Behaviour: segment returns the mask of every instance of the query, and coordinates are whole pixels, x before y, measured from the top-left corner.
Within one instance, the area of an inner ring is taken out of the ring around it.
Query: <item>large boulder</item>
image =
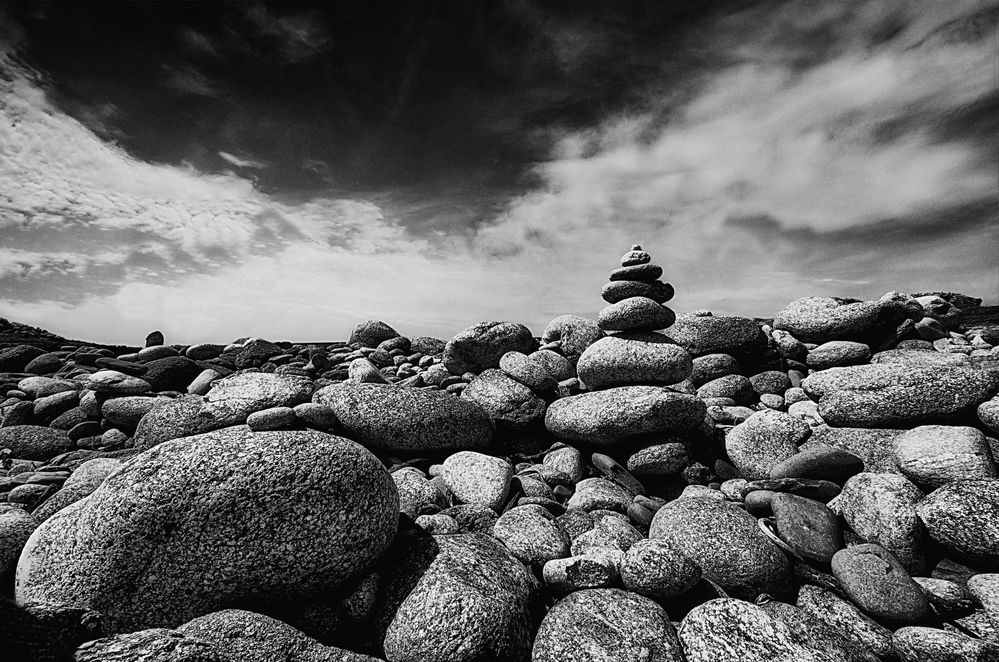
[[[999,479],[964,479],[950,482],[934,491],[916,505],[915,510],[929,537],[949,553],[974,564],[988,567],[992,571],[999,570]]]
[[[368,320],[357,325],[351,334],[348,344],[374,348],[378,346],[381,342],[397,337],[400,335],[397,331],[387,324],[381,321],[373,320]]]
[[[744,510],[720,499],[698,496],[688,496],[671,501],[657,511],[649,530],[649,539],[662,539],[701,568],[703,576],[718,584],[735,597],[751,600],[764,592],[776,597],[788,596],[791,590],[791,566],[786,555],[760,531],[755,518]]]
[[[598,444],[614,444],[635,435],[653,432],[688,431],[697,429],[703,421],[706,409],[703,401],[695,396],[674,392],[664,388],[652,386],[624,386],[562,398],[548,406],[545,421],[547,429],[559,438]]]
[[[853,340],[877,347],[896,330],[905,319],[919,320],[923,314],[922,307],[913,300],[905,300],[894,298],[866,302],[846,301],[828,297],[806,297],[792,302],[774,316],[773,328],[786,331],[802,342],[821,343],[833,340]]]
[[[802,387],[811,398],[819,400],[819,414],[830,426],[887,428],[907,426],[930,420],[952,417],[973,412],[978,405],[999,392],[999,370],[969,366],[912,367],[898,364],[873,364],[831,369],[815,373],[803,380]]]
[[[461,450],[480,450],[488,447],[492,438],[493,426],[486,412],[476,404],[440,391],[409,388],[400,386],[344,382],[319,389],[312,400],[333,410],[348,436],[371,448],[389,452],[409,454]]]
[[[728,354],[740,359],[749,359],[759,356],[767,347],[767,340],[760,327],[753,319],[739,317],[679,315],[667,334],[694,357],[717,353]]]
[[[916,486],[900,474],[863,472],[855,475],[845,482],[841,493],[835,502],[835,508],[854,532],[864,541],[879,544],[897,557],[904,567],[914,573],[923,568],[923,530],[916,515],[916,506],[924,495]]]
[[[391,560],[382,576],[381,598],[376,606],[376,617],[386,659],[392,662],[475,662],[487,660],[529,661],[540,583],[501,543],[483,534],[458,534],[426,537],[415,540]]]
[[[691,375],[692,363],[689,354],[665,335],[651,332],[634,332],[605,337],[595,342],[584,351],[577,364],[578,377],[592,390],[612,386],[639,384],[676,384]]]
[[[509,351],[516,351],[526,354],[532,353],[536,349],[537,344],[528,328],[521,324],[510,322],[484,322],[469,327],[452,338],[445,347],[443,355],[443,364],[452,374],[459,375],[469,372],[478,373],[488,368],[498,368],[501,357]]]
[[[596,661],[633,662],[683,662],[684,658],[679,638],[665,610],[653,600],[624,590],[610,588],[606,589],[586,589],[572,593],[554,605],[542,621],[533,648],[532,662],[592,662]]]
[[[16,345],[18,346],[0,349],[0,372],[22,372],[29,363],[34,359],[46,353],[43,349],[29,345]]]
[[[206,408],[204,398],[197,395],[190,395],[171,400],[152,409],[140,419],[133,436],[133,442],[136,448],[147,449],[169,440],[196,435],[226,427],[228,422],[216,419]]]
[[[729,431],[725,439],[725,447],[729,458],[739,471],[742,478],[752,480],[768,478],[771,470],[780,463],[794,456],[798,451],[798,446],[806,440],[811,433],[809,426],[803,421],[786,413],[773,410],[763,410],[755,413]]]
[[[161,444],[139,455],[107,478],[93,494],[59,511],[32,533],[17,566],[15,595],[19,603],[46,602],[94,610],[102,615],[110,633],[153,627],[174,627],[194,617],[237,602],[300,600],[331,589],[370,565],[389,546],[397,528],[399,505],[395,484],[376,457],[352,441],[313,431],[251,433],[246,427],[237,427]]]
[[[254,412],[275,407],[291,407],[309,401],[313,388],[312,381],[306,376],[251,372],[234,375],[215,381],[205,397],[205,406],[201,414],[218,422],[218,427],[244,424],[248,416]]]
[[[49,427],[32,425],[14,425],[7,427],[0,427],[0,449],[10,449],[12,457],[20,459],[45,461],[75,448],[75,443],[71,440],[66,431]]]
[[[983,478],[996,478],[997,468],[987,439],[978,429],[966,426],[929,425],[918,427],[903,433],[896,438],[894,443],[895,459],[900,471],[916,484],[930,491],[956,479]]]
[[[118,469],[122,464],[121,460],[105,457],[98,457],[84,462],[77,467],[59,490],[53,494],[35,508],[32,514],[41,523],[64,508],[88,496],[99,487],[102,482],[114,471]]]
[[[498,430],[518,429],[543,419],[546,406],[544,401],[533,393],[530,388],[497,369],[486,369],[474,378],[463,391],[460,397],[479,406],[496,422]]]

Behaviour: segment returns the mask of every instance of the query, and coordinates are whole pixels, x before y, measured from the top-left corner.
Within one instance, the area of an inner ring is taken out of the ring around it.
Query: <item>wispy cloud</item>
[[[243,168],[258,169],[266,167],[266,164],[260,161],[241,158],[229,153],[222,151],[218,152],[219,157],[228,163],[238,168]]]

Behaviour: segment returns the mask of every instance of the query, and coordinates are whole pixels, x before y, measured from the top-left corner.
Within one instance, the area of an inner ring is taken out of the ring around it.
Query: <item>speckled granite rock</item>
[[[781,462],[790,458],[798,452],[798,446],[806,440],[811,433],[810,427],[803,421],[785,413],[772,410],[766,410],[755,413],[746,420],[730,430],[725,439],[725,447],[729,458],[739,471],[742,477],[751,480],[768,478],[772,468]]]
[[[313,402],[331,407],[349,437],[375,449],[401,453],[413,453],[486,448],[492,439],[492,426],[487,415],[478,405],[442,392],[388,385],[358,384],[345,382],[320,389],[313,395]]]
[[[867,363],[871,357],[871,349],[865,344],[852,341],[840,340],[835,340],[824,343],[809,351],[806,357],[806,365],[815,370],[823,370],[831,368],[855,365]]]
[[[665,335],[651,332],[631,332],[603,338],[595,342],[584,351],[577,365],[577,371],[580,378],[589,388],[596,389],[629,384],[674,384],[682,381],[690,375],[692,364],[689,354]]]
[[[692,356],[699,356],[718,353],[727,354],[740,359],[755,358],[767,348],[767,341],[758,324],[751,319],[740,317],[680,315],[669,330],[668,335],[689,351]]]
[[[165,628],[151,628],[86,642],[77,649],[73,656],[73,662],[224,662],[218,653],[212,643]]]
[[[664,329],[672,325],[675,319],[675,313],[669,308],[651,299],[643,297],[631,297],[615,303],[610,304],[599,311],[597,323],[603,331],[650,331],[656,329]]]
[[[645,662],[649,660],[664,662],[683,662],[683,652],[676,632],[664,609],[650,599],[619,589],[587,589],[575,592],[559,602],[550,610],[541,624],[533,648],[532,662]]]
[[[478,373],[489,368],[498,368],[500,359],[506,352],[517,351],[526,354],[533,352],[537,345],[529,329],[521,324],[510,322],[494,322],[476,324],[460,332],[447,343],[443,353],[443,364],[452,374],[459,375],[468,372]]]
[[[219,421],[207,413],[202,414],[205,409],[205,402],[202,396],[191,395],[177,398],[151,410],[141,418],[132,437],[136,448],[147,449],[169,440],[200,434],[225,427],[225,421]]]
[[[861,645],[845,636],[834,627],[795,606],[775,600],[761,599],[758,604],[768,615],[784,624],[790,630],[795,641],[806,646],[814,651],[820,651],[835,660],[846,662],[880,662],[878,657]]]
[[[906,431],[894,439],[895,460],[901,472],[923,489],[932,490],[953,480],[975,478],[996,478],[997,469],[985,436],[975,428],[963,426],[928,425]]]
[[[666,541],[657,539],[645,539],[635,542],[627,551],[621,566],[621,578],[626,588],[640,594],[653,597],[669,597],[681,594],[694,586],[701,578],[700,568]]]
[[[999,573],[982,573],[969,578],[967,585],[968,590],[983,606],[994,626],[999,630]]]
[[[284,662],[379,662],[376,658],[324,645],[284,622],[258,613],[235,609],[228,609],[198,617],[179,627],[176,632],[189,638],[209,642],[220,662],[246,662],[254,660],[280,660]]]
[[[950,416],[972,411],[999,390],[999,371],[960,366],[940,366],[932,368],[917,368],[896,364],[885,364],[835,368],[815,373],[803,380],[802,387],[812,399],[818,399],[820,416],[831,426],[885,428],[906,426],[932,419]]]
[[[760,531],[754,517],[736,506],[722,500],[703,497],[684,497],[666,504],[656,513],[649,531],[649,539],[663,539],[701,568],[704,577],[715,582],[734,596],[752,600],[763,591],[777,597],[787,596],[791,589],[791,567],[785,554]]]
[[[544,564],[542,574],[546,585],[555,595],[562,595],[575,591],[592,588],[610,588],[618,582],[620,565],[624,555],[620,550],[600,549],[593,549],[584,554],[551,560]]]
[[[544,350],[544,353],[536,352],[528,355],[515,351],[508,352],[501,357],[499,364],[501,370],[512,378],[536,392],[551,392],[557,387],[557,382],[572,375],[562,376],[563,367],[556,368],[551,356],[560,356],[548,350]],[[550,373],[549,365],[554,368]]]
[[[32,514],[41,523],[62,509],[91,494],[114,471],[122,465],[122,461],[112,458],[96,458],[82,463],[73,472],[60,489],[39,505]]]
[[[994,662],[999,659],[999,645],[960,634],[930,627],[910,627],[902,627],[893,634],[893,643],[899,662]]]
[[[400,501],[400,511],[415,519],[424,510],[430,508],[442,509],[447,507],[447,500],[444,494],[418,469],[411,467],[405,467],[392,472],[391,476],[396,485]]]
[[[75,444],[69,437],[66,431],[48,427],[35,425],[14,425],[7,427],[0,427],[0,449],[10,449],[12,458],[31,460],[47,460],[76,448]]]
[[[922,527],[916,515],[917,505],[924,495],[919,489],[903,476],[895,474],[860,473],[850,478],[844,485],[834,510],[838,510],[852,530],[865,541],[879,544],[897,557],[902,566],[912,573],[917,573],[922,569],[924,560],[922,547],[924,541]]]
[[[392,662],[472,662],[489,659],[498,659],[522,662],[529,661],[539,582],[500,542],[479,533],[424,537],[416,541],[387,567],[382,577],[382,597],[376,609],[386,659]]]
[[[442,478],[444,482],[457,499],[464,503],[471,503],[485,506],[494,510],[500,510],[509,492],[513,470],[512,466],[503,459],[471,451],[461,451],[448,457],[443,464]]]
[[[687,662],[771,662],[777,660],[800,662],[833,662],[833,658],[807,646],[798,643],[794,634],[785,624],[754,604],[733,598],[720,598],[710,600],[695,607],[684,617],[678,630]]]
[[[38,520],[25,510],[18,508],[12,508],[0,511],[0,579],[5,583],[9,580],[17,563],[20,553],[31,534],[38,526]]]
[[[605,509],[625,513],[633,498],[621,486],[604,478],[597,477],[584,479],[577,483],[574,493],[567,502],[567,507],[587,511],[599,509]]]
[[[493,527],[493,535],[509,549],[513,555],[526,564],[544,564],[549,561],[566,557],[570,554],[570,539],[562,526],[549,511],[539,505],[525,505],[516,507],[501,515]]]
[[[884,659],[890,659],[893,653],[891,631],[879,624],[863,613],[854,605],[826,589],[816,586],[805,584],[799,590],[796,606],[818,620],[831,626],[845,637]]]
[[[474,378],[461,393],[461,399],[471,402],[478,406],[496,421],[497,429],[517,429],[542,420],[545,414],[546,404],[524,384],[512,378],[499,369],[486,369]]]
[[[559,399],[549,405],[545,420],[546,426],[556,437],[596,444],[613,444],[634,435],[651,432],[683,431],[696,429],[701,425],[706,410],[703,401],[694,396],[673,392],[663,388],[651,386],[624,386]]]
[[[109,477],[92,495],[56,513],[32,535],[17,567],[16,595],[19,602],[44,601],[89,608],[102,613],[111,632],[175,625],[245,597],[284,599],[309,596],[333,586],[372,562],[388,546],[397,527],[399,502],[390,475],[373,455],[349,440],[311,431],[251,433],[244,426],[162,444],[140,455]],[[310,543],[319,536],[325,541],[321,546]]]
[[[773,323],[774,329],[786,331],[802,342],[820,343],[835,340],[851,340],[877,345],[897,328],[906,319],[916,320],[922,317],[921,307],[912,303],[895,299],[873,301],[842,303],[835,298],[825,297],[806,297],[792,302],[774,316]]]
[[[559,343],[560,352],[575,366],[583,352],[588,346],[606,335],[595,321],[575,315],[562,315],[551,320],[545,329],[541,337],[542,342],[546,344],[555,342]]]
[[[859,428],[847,427],[830,427],[826,424],[812,428],[812,435],[800,448],[804,450],[816,445],[827,445],[847,451],[861,458],[864,463],[864,471],[874,473],[899,473],[894,457],[894,439],[903,431],[894,429]]]
[[[983,564],[991,568],[999,568],[999,479],[968,479],[953,481],[935,490],[915,506],[915,510],[929,537],[949,552],[978,564]]]
[[[837,551],[831,562],[832,572],[846,593],[857,606],[876,619],[896,626],[919,623],[930,615],[929,602],[919,585],[915,583],[895,556],[883,547],[875,544],[859,544]]]
[[[999,396],[998,396],[980,404],[977,409],[977,413],[980,421],[990,430],[994,433],[999,434]]]
[[[384,322],[376,320],[368,320],[357,325],[352,332],[347,344],[365,347],[376,347],[382,342],[399,336],[400,334],[390,326]]]
[[[300,376],[265,373],[242,373],[220,379],[214,383],[205,397],[205,407],[201,415],[216,419],[221,425],[228,426],[243,424],[251,413],[275,407],[291,407],[308,401],[312,395],[313,385],[309,378]]]

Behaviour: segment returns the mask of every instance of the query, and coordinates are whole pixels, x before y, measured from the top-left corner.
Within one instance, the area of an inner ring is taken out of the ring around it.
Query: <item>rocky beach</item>
[[[805,297],[762,319],[673,311],[668,305],[675,292],[650,254],[637,245],[609,269],[598,319],[562,314],[539,334],[515,321],[476,323],[449,339],[408,336],[385,321],[364,322],[344,341],[306,345],[242,337],[228,344],[177,345],[153,331],[140,348],[89,344],[4,320],[0,328],[0,581],[0,635],[6,660],[97,662],[361,662],[608,661],[711,662],[934,662],[999,660],[999,317],[978,299],[950,292],[887,293],[877,301]]]

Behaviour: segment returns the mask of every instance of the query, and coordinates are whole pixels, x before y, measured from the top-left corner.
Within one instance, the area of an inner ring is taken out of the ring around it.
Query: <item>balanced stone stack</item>
[[[663,268],[651,262],[651,256],[636,245],[621,260],[622,266],[611,273],[601,295],[609,304],[598,315],[598,326],[609,334],[586,347],[577,364],[578,377],[590,392],[558,400],[548,407],[546,422],[548,429],[560,438],[596,444],[614,444],[638,434],[696,429],[704,418],[704,403],[695,397],[665,388],[683,381],[692,373],[692,362],[689,353],[665,335],[655,332],[672,325],[676,318],[674,311],[662,304],[673,297],[673,287],[659,280]]]

